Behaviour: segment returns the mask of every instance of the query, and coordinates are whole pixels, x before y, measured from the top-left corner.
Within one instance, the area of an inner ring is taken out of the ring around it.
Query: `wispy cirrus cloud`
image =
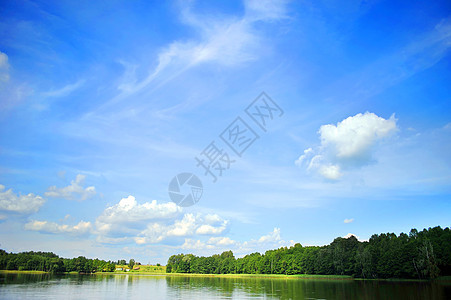
[[[9,69],[8,56],[4,53],[0,51],[0,82],[5,82],[9,81]]]
[[[86,81],[82,79],[77,81],[73,83],[71,83],[57,89],[52,89],[48,91],[43,92],[41,96],[48,97],[53,97],[55,98],[67,96],[84,85],[85,82]]]
[[[349,104],[357,99],[361,101],[372,97],[426,69],[430,68],[435,65],[445,57],[449,52],[451,45],[451,18],[446,18],[437,23],[434,27],[415,38],[412,42],[393,52],[378,59],[359,70],[349,74],[333,83],[328,89],[330,90],[330,98],[335,98],[339,95],[346,97]]]
[[[204,63],[212,63],[223,66],[236,66],[256,59],[261,55],[262,39],[258,31],[254,26],[257,22],[273,22],[287,17],[287,1],[282,0],[276,1],[258,1],[250,0],[244,2],[245,10],[243,17],[229,16],[214,16],[193,12],[191,3],[183,2],[180,9],[181,21],[196,31],[199,38],[186,41],[175,41],[163,47],[157,55],[156,67],[150,70],[145,78],[137,80],[135,75],[138,65],[119,60],[125,68],[123,79],[117,86],[120,94],[109,101],[103,107],[119,102],[131,95],[148,88],[155,89],[167,83],[189,69]]]
[[[9,58],[7,54],[0,51],[0,113],[8,110],[15,106],[19,103],[27,96],[32,93],[32,89],[29,88],[26,84],[22,83],[18,83],[11,77],[10,70],[10,65]]]

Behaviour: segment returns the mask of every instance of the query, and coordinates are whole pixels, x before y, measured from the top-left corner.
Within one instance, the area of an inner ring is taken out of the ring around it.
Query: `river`
[[[451,284],[443,282],[374,281],[352,280],[328,280],[253,278],[232,278],[154,275],[150,276],[118,275],[60,275],[38,274],[9,274],[0,274],[0,299],[7,299],[337,299],[350,300],[363,299],[367,300],[380,299],[416,299],[420,300],[433,299],[451,299]]]

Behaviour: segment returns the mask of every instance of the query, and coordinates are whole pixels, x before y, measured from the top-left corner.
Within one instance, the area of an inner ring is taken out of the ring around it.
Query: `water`
[[[380,299],[451,299],[451,283],[367,281],[354,280],[323,280],[252,278],[230,278],[175,276],[142,276],[120,275],[64,275],[34,274],[0,274],[0,299],[124,299],[128,298],[139,299],[339,299],[348,300],[363,299],[367,300]]]

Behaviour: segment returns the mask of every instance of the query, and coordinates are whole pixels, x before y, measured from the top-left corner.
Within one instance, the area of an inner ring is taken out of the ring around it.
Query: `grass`
[[[270,274],[207,274],[185,273],[166,273],[165,270],[161,271],[166,268],[161,266],[161,269],[151,269],[143,268],[143,270],[137,270],[126,272],[120,271],[95,273],[100,275],[105,274],[118,274],[141,275],[158,275],[173,276],[206,277],[229,278],[266,278],[289,279],[314,279],[337,280],[351,280],[354,278],[352,276],[342,275],[310,275],[306,274],[296,275]]]
[[[339,280],[352,280],[353,278],[352,276],[342,275],[315,275],[303,274],[295,275],[273,274],[202,274],[180,273],[167,273],[168,276],[178,276],[211,277],[236,278],[267,278],[290,279],[316,279]]]
[[[441,276],[437,278],[436,279],[436,280],[443,281],[451,281],[451,276]]]
[[[9,274],[19,273],[22,274],[45,274],[49,272],[41,271],[24,270],[18,271],[20,270],[0,270],[0,273],[6,274],[10,273]]]
[[[146,265],[140,265],[140,270],[131,270],[127,272],[123,271],[105,272],[97,272],[94,274],[103,275],[121,274],[138,275],[154,275],[177,276],[202,277],[233,278],[261,278],[284,279],[306,279],[329,280],[358,280],[391,281],[426,281],[428,280],[394,278],[386,279],[373,279],[353,278],[352,276],[344,275],[321,275],[301,274],[295,275],[273,274],[207,274],[185,273],[166,273],[166,266]],[[24,270],[20,271],[16,270],[0,270],[0,274],[44,274],[49,273],[44,271],[34,271]],[[451,281],[451,276],[442,276],[435,279],[437,281]],[[130,268],[126,265],[117,265],[116,268]],[[65,274],[78,274],[78,272],[68,272]]]
[[[116,269],[119,268],[123,268],[123,271],[105,272],[98,272],[95,274],[123,274],[144,275],[153,275],[166,274],[166,266],[146,265],[142,265],[136,266],[134,267],[139,267],[139,270],[130,269],[130,268],[126,265],[116,265]],[[125,269],[129,269],[131,270],[126,272]]]

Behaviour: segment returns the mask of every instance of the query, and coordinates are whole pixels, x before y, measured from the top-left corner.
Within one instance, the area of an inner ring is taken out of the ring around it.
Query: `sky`
[[[409,232],[411,228],[450,227],[451,205],[451,5],[450,1],[257,1],[16,1],[0,3],[0,247],[8,252],[51,251],[63,257],[83,256],[111,260],[134,258],[142,263],[165,263],[170,255],[181,253],[209,255],[232,249],[236,257],[300,243],[305,246],[329,244],[335,238],[355,235],[363,242],[373,234]],[[179,196],[194,195],[197,203],[189,206],[177,205],[168,190],[180,184]],[[184,184],[185,173],[201,182],[202,188],[190,181]]]

